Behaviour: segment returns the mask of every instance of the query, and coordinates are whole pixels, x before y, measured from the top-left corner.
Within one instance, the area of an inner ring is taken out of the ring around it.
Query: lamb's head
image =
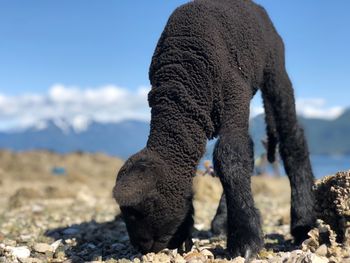
[[[121,169],[118,174],[116,184],[113,191],[114,196],[120,207],[129,235],[132,245],[138,249],[143,253],[153,252],[157,252],[165,248],[175,249],[180,247],[189,236],[193,225],[193,211],[192,198],[191,194],[185,194],[182,185],[187,182],[176,182],[171,169],[159,157],[156,153],[143,150],[130,158]]]

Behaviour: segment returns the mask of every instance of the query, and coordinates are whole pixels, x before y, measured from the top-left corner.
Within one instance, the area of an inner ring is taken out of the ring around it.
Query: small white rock
[[[22,246],[20,247],[7,247],[12,255],[13,255],[18,258],[28,258],[30,255],[30,251],[26,246]]]
[[[43,211],[44,209],[44,207],[40,205],[36,204],[33,204],[32,207],[32,212],[35,213],[39,213]]]
[[[65,239],[65,243],[68,244],[73,244],[73,240],[71,239]]]
[[[60,239],[54,242],[50,245],[52,249],[53,252],[55,252],[57,248],[58,248],[62,241],[62,239]]]
[[[172,257],[176,257],[178,253],[178,249],[173,249],[171,252],[171,254],[174,256]]]

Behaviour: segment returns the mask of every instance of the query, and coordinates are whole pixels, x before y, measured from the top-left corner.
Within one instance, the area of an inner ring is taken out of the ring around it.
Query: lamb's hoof
[[[191,251],[192,248],[194,244],[192,240],[193,239],[189,237],[189,238],[186,239],[184,246],[186,252]]]
[[[233,258],[240,257],[244,257],[246,263],[250,262],[251,260],[255,259],[261,248],[260,247],[258,248],[250,248],[239,250],[241,249],[235,250],[237,249],[229,251],[229,253],[232,259]]]
[[[233,248],[235,249],[229,249],[229,253],[232,258],[239,257],[244,257],[245,261],[245,262],[249,262],[255,258],[258,254],[262,247],[263,246],[255,244],[253,245],[247,245],[243,247]]]
[[[248,240],[240,240],[240,242],[235,241],[232,247],[230,245],[231,242],[228,243],[228,251],[233,258],[236,257],[240,256],[245,258],[245,262],[249,262],[256,257],[259,252],[263,247],[263,240],[259,237],[253,237]]]
[[[186,253],[190,251],[191,251],[192,248],[194,244],[191,237],[188,237],[184,242],[178,249],[179,252],[182,253]]]
[[[253,258],[252,255],[252,251],[249,249],[247,249],[245,253],[244,259],[245,257],[245,263],[247,263],[251,262]]]

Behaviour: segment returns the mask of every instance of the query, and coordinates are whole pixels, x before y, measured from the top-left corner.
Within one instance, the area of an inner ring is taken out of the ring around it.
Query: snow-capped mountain
[[[149,123],[131,120],[117,123],[104,123],[92,122],[83,130],[78,130],[68,123],[62,120],[58,121],[53,121],[49,121],[43,122],[23,130],[10,131],[6,132],[0,132],[0,148],[5,148],[15,150],[21,150],[44,149],[55,151],[61,153],[65,153],[75,151],[102,152],[125,158],[145,146],[149,130]]]
[[[63,153],[75,151],[101,152],[120,157],[125,159],[132,154],[141,149],[146,145],[150,127],[148,122],[132,120],[124,121],[117,123],[101,123],[93,121],[76,126],[64,120],[50,120],[43,121],[25,129],[14,131],[0,132],[0,148],[5,148],[19,151],[35,149],[45,149]],[[300,122],[304,128],[306,136],[308,141],[310,152],[316,154],[350,154],[350,108],[337,118],[333,120],[310,118],[299,117]],[[263,150],[261,143],[261,139],[265,137],[265,124],[263,115],[259,115],[251,120],[251,127],[250,131],[255,145],[255,153],[259,155]],[[214,142],[209,142],[207,149],[206,158],[211,158],[211,153],[214,146]]]

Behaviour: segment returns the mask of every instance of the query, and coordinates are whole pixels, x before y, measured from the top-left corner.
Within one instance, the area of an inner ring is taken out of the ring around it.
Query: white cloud
[[[312,98],[310,99],[300,99],[296,101],[296,107],[298,114],[308,118],[317,118],[330,119],[334,119],[338,117],[344,112],[344,108],[343,107],[335,106],[328,106],[325,99],[321,98]]]
[[[0,130],[11,128],[25,128],[31,126],[37,129],[42,129],[46,127],[46,120],[52,120],[67,133],[71,126],[77,132],[84,131],[92,121],[107,122],[118,122],[127,119],[150,120],[150,111],[147,100],[147,95],[150,88],[145,86],[140,87],[133,91],[114,85],[107,85],[94,88],[82,88],[74,86],[68,86],[60,84],[56,84],[49,88],[47,94],[28,94],[17,96],[7,96],[0,93]],[[298,99],[296,105],[298,114],[307,117],[332,119],[337,117],[345,110],[341,107],[335,106],[328,106],[325,99],[318,98],[310,99]],[[260,97],[253,100],[251,108],[251,117],[255,116],[264,112]]]
[[[336,106],[331,106],[327,105],[327,101],[322,98],[301,98],[296,100],[296,108],[297,114],[307,118],[316,118],[332,120],[340,116],[344,111],[344,107]],[[254,98],[253,102],[251,106],[250,111],[251,117],[255,117],[257,115],[264,113],[264,109],[261,102],[259,102]]]
[[[62,103],[62,104],[66,103],[75,102],[81,98],[80,96],[83,92],[75,87],[65,87],[64,85],[58,84],[54,84],[50,89],[48,93],[48,99],[55,103]]]
[[[25,128],[31,126],[43,129],[45,120],[54,120],[55,124],[67,131],[70,124],[77,132],[85,130],[91,121],[110,122],[117,122],[127,119],[150,120],[150,111],[148,107],[147,96],[149,88],[143,86],[134,91],[113,85],[107,85],[94,88],[82,88],[74,86],[67,86],[60,84],[55,84],[50,88],[46,94],[29,94],[17,96],[7,96],[0,93],[0,125],[0,129],[13,128]]]

